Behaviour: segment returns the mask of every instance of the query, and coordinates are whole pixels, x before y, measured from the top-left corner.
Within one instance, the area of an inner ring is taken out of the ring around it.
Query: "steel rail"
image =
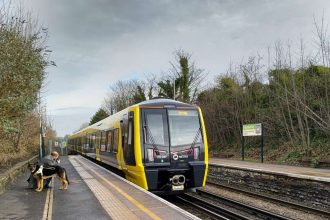
[[[260,198],[274,202],[278,203],[282,205],[284,204],[300,210],[302,211],[309,212],[317,214],[325,215],[326,216],[330,216],[330,212],[320,209],[314,208],[300,204],[293,202],[288,201],[281,199],[276,198],[267,196],[265,195],[259,194],[249,191],[242,189],[236,188],[231,186],[223,185],[225,184],[216,183],[212,181],[207,181],[207,184],[216,186],[217,187],[225,188],[225,189],[249,195],[256,198]]]
[[[283,220],[287,220],[292,219],[266,210],[255,207],[241,202],[226,198],[222,196],[203,190],[197,190],[197,193],[206,200],[205,198],[209,198],[207,199],[210,200],[214,203],[215,202],[220,203],[232,208],[240,211],[244,213],[247,213],[253,216],[258,217],[262,219],[272,219]]]
[[[182,195],[179,195],[175,198],[178,199],[182,202],[189,205],[194,207],[211,216],[217,218],[215,219],[234,220],[247,220],[250,219],[242,215],[235,213],[232,211],[217,205],[215,205],[211,203],[206,200],[198,198],[197,197],[186,194]]]

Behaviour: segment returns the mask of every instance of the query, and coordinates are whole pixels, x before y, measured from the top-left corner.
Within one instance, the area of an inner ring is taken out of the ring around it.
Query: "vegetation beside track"
[[[240,160],[241,154],[241,124],[262,123],[264,128],[265,154],[265,161],[275,163],[297,164],[315,167],[330,164],[330,54],[330,38],[324,26],[325,21],[322,17],[320,21],[315,20],[315,39],[306,42],[302,39],[295,42],[287,43],[277,42],[268,48],[268,54],[259,54],[251,57],[237,65],[231,64],[227,72],[219,74],[212,83],[206,77],[206,72],[202,69],[196,67],[191,54],[181,50],[175,53],[175,61],[171,63],[172,68],[161,77],[150,76],[143,80],[118,81],[112,85],[111,92],[107,95],[103,107],[110,115],[132,104],[156,97],[174,98],[180,101],[198,104],[203,110],[211,153],[215,156],[225,156]],[[245,139],[246,154],[245,158],[249,160],[260,160],[260,137],[250,137]],[[305,51],[312,48],[311,53],[307,56]]]
[[[45,44],[47,37],[47,29],[38,25],[37,20],[32,19],[32,15],[19,6],[16,6],[10,3],[4,3],[0,8],[0,170],[8,167],[38,152],[40,128],[40,115],[44,114],[44,108],[40,108],[42,111],[37,112],[37,105],[44,80],[46,76],[45,70],[47,66],[55,64],[49,60],[50,51]],[[44,127],[48,127],[47,132],[48,137],[56,135],[47,122],[43,120]]]

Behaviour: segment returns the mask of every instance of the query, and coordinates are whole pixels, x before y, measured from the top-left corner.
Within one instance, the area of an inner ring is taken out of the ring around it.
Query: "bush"
[[[45,76],[45,68],[51,63],[48,61],[49,53],[44,44],[47,36],[47,31],[38,26],[36,20],[33,20],[28,12],[24,12],[23,8],[12,9],[11,5],[5,4],[0,9],[0,107],[0,150],[1,162],[5,162],[19,156],[21,156],[36,149],[36,140],[39,140],[39,117],[33,112],[37,105],[38,98],[38,94],[42,86]]]

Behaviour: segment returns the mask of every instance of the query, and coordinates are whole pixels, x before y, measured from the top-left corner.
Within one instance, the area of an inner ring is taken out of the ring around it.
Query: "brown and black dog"
[[[41,192],[43,189],[44,184],[43,181],[45,179],[51,178],[56,175],[58,176],[62,184],[62,189],[66,190],[68,186],[69,183],[70,185],[68,178],[65,168],[62,167],[58,165],[49,166],[43,167],[42,171],[42,175],[40,172],[36,172],[39,170],[40,166],[38,163],[34,164],[30,164],[29,162],[28,167],[29,171],[30,170],[33,177],[36,178],[37,182],[37,186],[36,190],[37,192]]]

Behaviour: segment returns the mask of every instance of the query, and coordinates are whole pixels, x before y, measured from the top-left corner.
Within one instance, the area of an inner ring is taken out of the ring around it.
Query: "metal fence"
[[[48,143],[45,143],[44,149],[45,151],[45,155],[42,156],[48,155],[53,151],[57,151],[60,155],[61,156],[67,156],[68,154],[68,149],[65,141],[55,140],[48,140]]]

